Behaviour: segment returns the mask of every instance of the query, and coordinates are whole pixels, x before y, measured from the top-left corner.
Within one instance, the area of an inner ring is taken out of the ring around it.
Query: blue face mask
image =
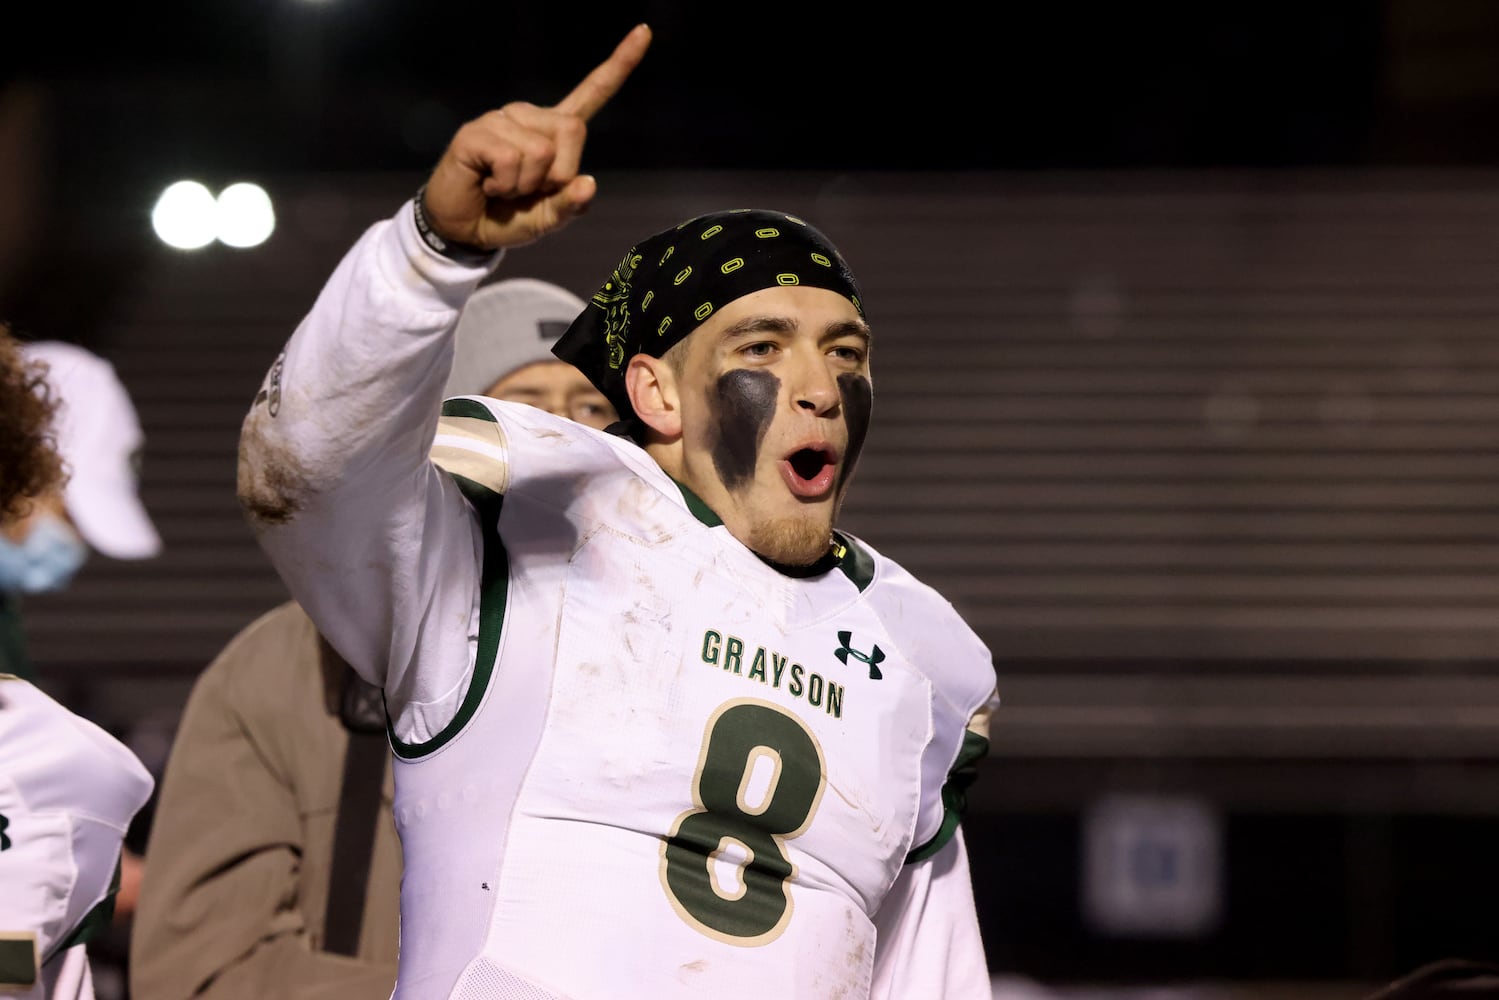
[[[85,542],[57,515],[43,514],[35,519],[26,537],[19,544],[0,536],[0,589],[32,593],[55,591],[66,587],[86,560],[89,551]]]

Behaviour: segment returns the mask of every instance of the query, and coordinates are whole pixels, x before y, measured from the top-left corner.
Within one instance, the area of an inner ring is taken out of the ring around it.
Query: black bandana
[[[762,289],[785,285],[804,285],[828,289],[847,296],[862,316],[864,308],[852,273],[832,243],[811,225],[796,217],[775,211],[744,209],[704,214],[646,239],[631,250],[552,349],[555,356],[578,367],[627,420],[634,415],[624,384],[625,364],[638,352],[658,358],[714,313],[734,300]]]

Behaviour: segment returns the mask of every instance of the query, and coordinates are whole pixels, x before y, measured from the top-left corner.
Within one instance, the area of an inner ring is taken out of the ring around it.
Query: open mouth
[[[837,466],[837,456],[831,447],[818,445],[801,448],[793,452],[781,461],[780,465],[784,479],[794,495],[805,498],[820,498],[832,489]]]

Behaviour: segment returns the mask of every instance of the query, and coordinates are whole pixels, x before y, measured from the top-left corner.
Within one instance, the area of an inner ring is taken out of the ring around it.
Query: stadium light
[[[270,197],[264,189],[252,183],[242,182],[231,185],[222,191],[217,200],[217,238],[226,245],[242,248],[257,246],[269,238],[275,227],[275,215]]]
[[[183,180],[170,185],[160,194],[152,213],[152,225],[159,239],[175,249],[200,250],[216,240],[228,246],[242,248],[258,246],[269,238],[275,228],[275,213],[269,194],[260,186],[246,182],[231,184],[216,197],[205,185],[197,181]]]
[[[213,194],[202,184],[196,181],[184,180],[169,185],[158,198],[152,213],[152,225],[159,238],[169,246],[186,250],[200,249],[215,240],[217,207]]]

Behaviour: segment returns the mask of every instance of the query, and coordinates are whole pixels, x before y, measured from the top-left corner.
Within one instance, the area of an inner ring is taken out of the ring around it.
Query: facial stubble
[[[731,493],[742,490],[753,481],[765,439],[780,397],[781,381],[768,371],[742,370],[729,371],[718,379],[710,396],[713,436],[710,453],[721,481]],[[748,546],[764,558],[790,566],[808,566],[825,556],[832,541],[832,528],[843,492],[867,433],[872,397],[869,380],[861,375],[845,374],[838,381],[848,439],[834,503],[825,516],[794,516],[757,519],[749,528]]]

